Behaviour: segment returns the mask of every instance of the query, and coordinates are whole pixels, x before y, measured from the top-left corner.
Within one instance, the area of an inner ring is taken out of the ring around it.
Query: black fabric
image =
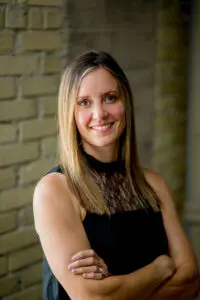
[[[96,251],[99,256],[103,258],[108,267],[109,271],[112,275],[121,275],[130,273],[140,268],[153,261],[157,256],[168,253],[168,245],[167,238],[163,224],[161,213],[160,211],[154,211],[150,206],[145,209],[138,209],[128,210],[112,213],[110,216],[106,215],[99,215],[91,212],[87,212],[83,224],[85,230],[92,249]],[[43,296],[45,300],[65,300],[70,299],[53,274],[44,256],[43,267]],[[110,170],[114,170],[114,172],[121,170],[121,163],[114,162],[108,163],[102,163],[87,155],[86,156],[89,166],[93,168],[98,172],[110,172]],[[63,172],[59,166],[49,171],[52,172]],[[122,167],[123,173],[125,169]]]

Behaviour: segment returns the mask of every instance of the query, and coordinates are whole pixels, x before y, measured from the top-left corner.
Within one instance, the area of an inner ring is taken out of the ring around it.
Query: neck
[[[83,144],[83,147],[84,151],[98,160],[103,162],[107,162],[116,161],[118,157],[118,145],[109,145],[105,147],[96,147],[91,145],[87,145],[87,146]]]

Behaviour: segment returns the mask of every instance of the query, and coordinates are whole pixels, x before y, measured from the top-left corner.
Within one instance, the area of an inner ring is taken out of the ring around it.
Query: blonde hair
[[[58,104],[58,125],[59,133],[58,137],[59,145],[59,161],[64,174],[70,189],[82,206],[88,211],[101,214],[105,213],[109,214],[109,210],[105,203],[100,190],[93,178],[91,169],[88,166],[84,156],[79,146],[80,142],[80,137],[76,127],[74,116],[74,108],[78,90],[83,77],[96,68],[103,67],[113,75],[116,80],[125,103],[126,125],[125,129],[120,138],[121,158],[125,160],[125,165],[127,177],[134,194],[138,200],[145,207],[144,200],[148,200],[154,206],[157,199],[156,195],[146,181],[141,166],[140,168],[136,141],[133,100],[132,93],[127,79],[123,71],[117,63],[108,53],[100,51],[100,52],[91,51],[83,54],[75,59],[65,70],[62,77],[59,89]]]

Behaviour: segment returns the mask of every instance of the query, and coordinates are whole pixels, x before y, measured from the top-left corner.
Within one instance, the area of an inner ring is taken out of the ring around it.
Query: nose
[[[108,114],[104,107],[102,103],[99,103],[95,105],[93,109],[93,118],[99,120],[105,119],[105,118],[107,115]]]

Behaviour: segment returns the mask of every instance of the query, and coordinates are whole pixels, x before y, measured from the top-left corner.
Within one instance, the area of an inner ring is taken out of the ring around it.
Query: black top
[[[113,275],[121,275],[130,273],[150,263],[160,255],[168,253],[168,244],[160,210],[153,209],[147,200],[142,202],[137,200],[133,194],[126,177],[124,165],[122,161],[117,161],[106,163],[102,163],[86,153],[84,155],[87,161],[88,165],[92,170],[94,175],[94,179],[100,188],[112,215],[99,215],[95,213],[87,212],[83,224],[85,230],[92,249],[103,259],[108,267],[109,272]],[[46,259],[44,257],[43,270],[43,295],[45,300],[57,300],[70,299],[51,271]],[[62,173],[61,168],[58,166],[48,172],[58,172]]]

